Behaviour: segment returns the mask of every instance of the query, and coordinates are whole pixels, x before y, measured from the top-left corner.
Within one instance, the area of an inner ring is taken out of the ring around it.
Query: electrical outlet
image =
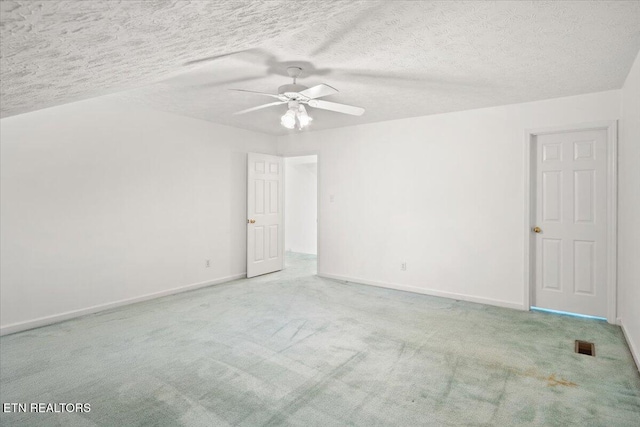
[[[406,262],[402,262],[401,265],[401,269],[402,271],[406,271],[407,269],[407,264]]]
[[[205,261],[205,267],[208,268],[211,266],[211,261],[212,260],[208,259],[206,260]]]

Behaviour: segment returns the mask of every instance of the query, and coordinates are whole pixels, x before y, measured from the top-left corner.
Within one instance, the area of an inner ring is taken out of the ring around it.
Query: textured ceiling
[[[232,112],[272,101],[268,98],[227,90],[237,88],[276,93],[278,86],[290,82],[285,71],[287,65],[300,65],[305,69],[299,83],[309,86],[323,82],[341,91],[326,100],[362,106],[368,111],[360,118],[310,108],[314,120],[311,130],[564,96],[620,88],[640,47],[640,1],[595,2],[577,1],[544,2],[292,1],[91,1],[0,1],[1,107],[2,117],[107,94],[115,100],[276,135],[289,132],[278,124],[284,105],[235,117]]]

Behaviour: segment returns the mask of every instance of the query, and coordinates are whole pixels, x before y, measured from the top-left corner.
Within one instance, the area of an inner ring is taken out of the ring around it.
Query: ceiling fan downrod
[[[297,79],[300,75],[302,71],[302,68],[293,66],[287,68],[287,74],[291,77],[293,78],[293,85],[297,84],[296,81]]]

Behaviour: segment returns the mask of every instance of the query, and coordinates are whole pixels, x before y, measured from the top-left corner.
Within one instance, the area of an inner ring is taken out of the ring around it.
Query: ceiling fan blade
[[[239,89],[230,89],[228,90],[243,92],[267,96],[278,99],[281,101],[283,101],[282,97],[281,95],[266,93],[254,91]]]
[[[309,106],[316,108],[328,110],[352,115],[361,116],[365,112],[364,108],[326,101],[313,99],[308,102]]]
[[[299,92],[302,95],[311,99],[313,99],[331,95],[338,93],[338,90],[328,85],[324,84],[317,85]]]
[[[239,115],[269,107],[279,105],[286,103],[285,101],[276,101],[278,102],[269,103],[243,110],[233,113],[235,115]]]

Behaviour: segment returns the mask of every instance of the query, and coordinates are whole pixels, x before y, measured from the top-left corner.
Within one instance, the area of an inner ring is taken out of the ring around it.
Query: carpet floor
[[[348,426],[640,426],[640,378],[619,327],[599,321],[520,311],[329,280],[315,276],[315,257],[291,254],[283,272],[228,283],[124,307],[0,338],[0,394],[2,402],[90,402],[90,413],[1,413],[2,426]],[[588,340],[596,344],[596,358],[574,353],[574,339]]]

